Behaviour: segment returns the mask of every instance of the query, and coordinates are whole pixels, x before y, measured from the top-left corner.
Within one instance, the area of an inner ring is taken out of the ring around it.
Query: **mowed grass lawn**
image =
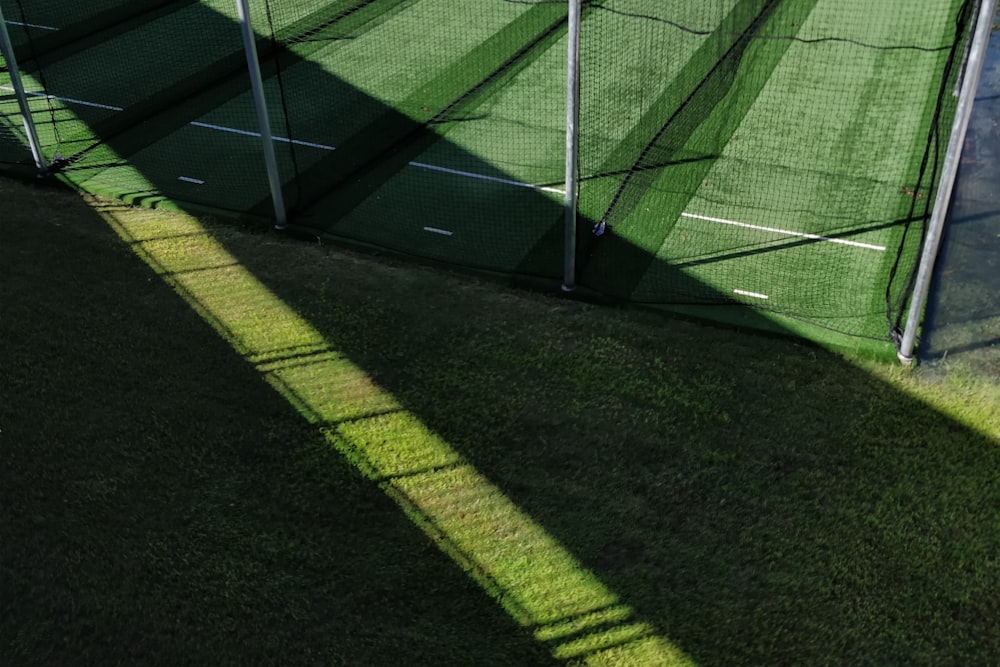
[[[175,214],[131,209],[57,190],[0,182],[0,665],[545,665],[549,664],[838,665],[990,664],[1000,650],[1000,389],[959,368],[943,381],[872,361],[846,359],[803,343],[515,291],[450,274]]]

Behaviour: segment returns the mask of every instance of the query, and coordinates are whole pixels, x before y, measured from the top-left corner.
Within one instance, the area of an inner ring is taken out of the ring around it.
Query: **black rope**
[[[953,47],[949,44],[940,46],[906,45],[908,44],[886,45],[872,44],[848,38],[833,36],[813,38],[803,38],[796,35],[752,35],[751,40],[764,40],[789,41],[809,45],[827,43],[844,43],[868,49],[889,51],[896,50],[909,50],[932,53],[944,51]],[[740,34],[720,32],[716,29],[702,29],[692,28],[665,18],[623,11],[587,2],[586,5],[592,8],[625,17],[653,21],[665,24],[687,33],[698,36],[718,35],[740,37]],[[521,2],[524,0],[505,0],[509,2]]]

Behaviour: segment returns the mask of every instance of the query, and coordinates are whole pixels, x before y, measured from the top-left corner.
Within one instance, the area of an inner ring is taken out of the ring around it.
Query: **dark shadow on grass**
[[[963,664],[988,663],[1000,650],[996,607],[1000,452],[994,442],[830,354],[808,346],[657,320],[526,295],[522,298],[436,273],[337,256],[291,243],[262,254],[254,237],[218,236],[241,264],[549,532],[659,635],[679,646],[697,664],[916,664],[950,659]],[[151,272],[109,241],[94,213],[67,199],[60,229],[23,222],[2,247],[12,278],[3,282],[5,367],[2,408],[4,538],[3,623],[17,636],[13,655],[37,661],[266,662],[272,655],[298,663],[466,665],[551,663],[545,647],[503,613],[373,485],[354,470]],[[134,150],[138,129],[107,137],[158,190],[175,193],[177,172],[171,156]],[[153,127],[182,126],[215,99],[194,97]],[[538,193],[517,193],[547,215],[545,225],[558,225],[559,206]],[[437,137],[409,126],[392,155]],[[343,83],[316,70],[316,82],[343,91]],[[699,294],[710,289],[677,275],[680,287]],[[235,144],[222,142],[204,152],[231,156]],[[384,118],[394,112],[366,100]]]
[[[334,271],[322,297],[307,302],[295,284],[303,274],[269,279],[271,288],[509,496],[663,636],[682,648],[698,664],[908,664],[953,659],[969,664],[987,662],[999,646],[994,593],[1000,574],[987,555],[1000,547],[995,530],[1000,454],[998,444],[829,354],[812,348],[702,327],[622,320],[617,313],[506,295],[391,266],[351,278],[352,270]],[[253,271],[253,249],[229,247]],[[447,292],[445,313],[427,293]]]
[[[7,664],[343,664],[366,665],[551,664],[545,650],[488,599],[382,492],[328,446],[321,436],[149,268],[137,261],[89,206],[72,194],[1,183],[9,209],[4,222],[0,368],[0,591],[0,662]]]

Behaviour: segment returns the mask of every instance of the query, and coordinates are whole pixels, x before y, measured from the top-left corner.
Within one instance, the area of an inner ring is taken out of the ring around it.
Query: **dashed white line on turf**
[[[863,243],[844,239],[827,237],[819,235],[782,229],[749,224],[725,219],[683,212],[682,217],[751,229],[827,242],[878,251],[882,252],[886,250],[885,246]]]
[[[561,195],[565,195],[565,191],[554,187],[531,184],[518,181],[428,164],[414,161],[409,163],[413,167],[461,176]],[[48,95],[43,92],[28,92],[27,95],[46,97],[50,99],[91,107],[115,111],[123,111],[122,107],[101,104],[70,98]],[[221,125],[192,121],[190,125],[202,128],[257,138],[261,137],[261,133]],[[272,136],[274,141],[289,143],[329,151],[336,151],[336,146],[277,136]],[[13,88],[0,85],[0,89],[14,92]]]
[[[202,185],[206,182],[200,179],[189,177],[183,176],[179,176],[177,180],[198,185]]]
[[[453,232],[446,230],[438,228],[424,226],[423,230],[428,232],[446,236],[452,236]]]
[[[764,300],[768,300],[769,296],[764,294],[747,291],[739,289],[734,289],[732,293],[745,296]]]

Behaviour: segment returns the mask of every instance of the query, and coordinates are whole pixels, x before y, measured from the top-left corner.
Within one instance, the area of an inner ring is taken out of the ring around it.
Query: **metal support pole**
[[[572,291],[575,287],[576,277],[578,174],[579,116],[580,86],[580,29],[582,9],[581,0],[569,0],[568,34],[567,97],[566,137],[565,190],[564,270],[562,291]]]
[[[935,261],[937,256],[956,178],[961,154],[988,44],[996,7],[996,0],[984,0],[981,5],[967,67],[961,90],[948,147],[943,166],[927,235],[923,249],[913,294],[910,301],[907,320],[897,356],[904,365],[912,364],[916,337],[929,289]]]
[[[0,6],[0,52],[6,62],[12,84],[18,103],[24,127],[34,162],[40,173],[46,169],[45,161],[30,109],[18,66],[13,50],[2,9]]]
[[[248,0],[236,0],[245,52],[250,76],[252,92],[259,127],[268,179],[275,213],[276,229],[285,229],[287,222],[287,218],[277,161],[267,108],[264,96],[262,77],[256,48],[255,35],[252,26],[248,4]]]

